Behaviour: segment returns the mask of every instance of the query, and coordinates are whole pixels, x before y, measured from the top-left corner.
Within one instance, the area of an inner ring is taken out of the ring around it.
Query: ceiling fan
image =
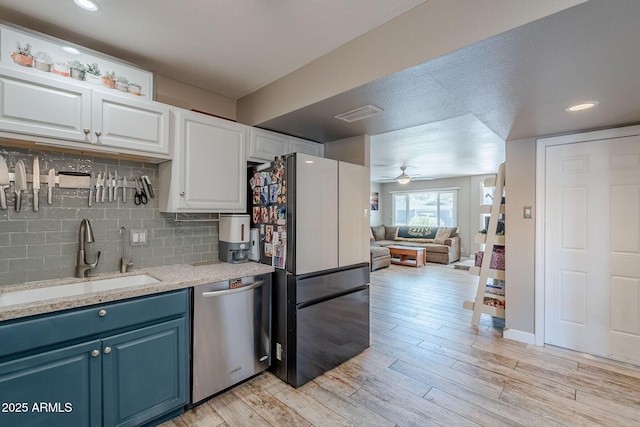
[[[408,175],[405,171],[407,167],[405,166],[401,166],[400,168],[402,173],[399,175],[395,177],[382,177],[387,179],[388,180],[394,180],[400,184],[404,185],[409,183],[414,177],[417,177],[421,175],[419,174]]]

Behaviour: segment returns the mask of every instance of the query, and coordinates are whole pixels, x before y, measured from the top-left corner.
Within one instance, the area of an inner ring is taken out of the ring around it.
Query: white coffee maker
[[[240,263],[249,261],[250,244],[250,215],[220,215],[219,228],[219,260],[231,263]]]

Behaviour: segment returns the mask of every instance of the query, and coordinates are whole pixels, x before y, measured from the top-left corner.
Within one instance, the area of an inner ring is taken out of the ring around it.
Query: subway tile
[[[77,232],[46,232],[46,244],[55,243],[66,243],[75,242],[77,238]]]
[[[60,220],[49,220],[42,219],[38,220],[33,220],[28,222],[28,233],[31,233],[45,231],[62,231],[62,224]]]
[[[45,243],[45,239],[46,233],[44,232],[40,232],[36,233],[34,232],[32,233],[11,233],[11,245],[19,246],[37,243]]]
[[[9,260],[9,272],[20,271],[34,270],[43,269],[45,266],[44,257],[34,257],[32,258],[17,258]]]
[[[10,246],[10,239],[11,233],[3,233],[1,234],[0,235],[0,247],[3,246]]]
[[[0,233],[21,232],[28,232],[28,221],[20,219],[15,220],[11,220],[1,221],[0,224]]]
[[[27,280],[27,271],[15,271],[4,273],[0,273],[0,284],[4,285],[15,284],[25,283]]]
[[[3,259],[25,258],[27,255],[27,246],[15,246],[11,245],[13,246],[0,247],[0,259],[5,260]]]
[[[8,267],[9,261],[7,260],[0,260],[0,273],[4,273],[8,272]]]
[[[62,255],[61,248],[61,244],[45,244],[39,243],[41,244],[33,244],[27,246],[27,257],[45,256],[45,257],[53,255]],[[68,258],[67,256],[64,257]]]

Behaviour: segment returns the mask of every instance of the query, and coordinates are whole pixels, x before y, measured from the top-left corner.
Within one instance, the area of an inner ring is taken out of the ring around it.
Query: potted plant
[[[131,93],[135,95],[141,95],[142,87],[142,86],[136,83],[129,83],[129,93]]]
[[[118,76],[116,82],[116,89],[121,91],[124,92],[128,92],[129,89],[128,80],[126,77],[122,76]]]
[[[95,63],[87,64],[85,75],[85,80],[90,83],[98,85],[102,82],[100,69],[97,63],[93,62]]]
[[[71,77],[78,80],[85,80],[86,65],[76,60],[69,62]]]
[[[70,68],[68,64],[60,62],[57,62],[53,64],[52,72],[63,77],[69,77],[70,75]]]
[[[115,72],[106,72],[102,77],[102,82],[104,86],[114,89],[115,87],[116,80],[116,76]]]
[[[11,56],[14,62],[19,65],[27,67],[32,67],[33,63],[33,58],[30,51],[31,47],[29,43],[23,45],[19,42],[16,42],[17,50],[13,52]]]
[[[50,72],[52,67],[52,59],[47,53],[40,51],[33,58],[33,67],[39,70],[46,72]]]

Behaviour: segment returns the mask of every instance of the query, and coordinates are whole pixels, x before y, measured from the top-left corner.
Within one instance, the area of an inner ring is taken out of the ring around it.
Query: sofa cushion
[[[389,248],[377,246],[371,246],[370,248],[371,256],[375,258],[376,257],[385,256],[389,256],[390,252]]]
[[[385,226],[385,235],[384,239],[387,240],[395,240],[397,236],[398,226]]]
[[[405,242],[412,242],[407,244],[418,243],[432,243],[437,231],[437,227],[419,226],[399,226],[398,229],[397,235],[395,240]]]
[[[444,244],[446,239],[452,237],[456,232],[457,231],[457,227],[440,227],[437,231],[433,242],[437,244]]]
[[[380,225],[378,226],[374,226],[370,227],[374,236],[375,240],[384,240],[385,238],[385,227],[384,225]]]
[[[369,233],[369,237],[370,241],[374,241],[375,239],[374,235],[373,234],[371,227],[370,226]]]

